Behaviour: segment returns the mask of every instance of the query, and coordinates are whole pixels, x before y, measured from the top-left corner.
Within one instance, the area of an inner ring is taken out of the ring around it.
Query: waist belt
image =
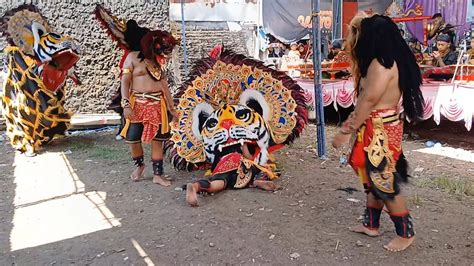
[[[397,112],[397,114],[390,115],[385,117],[382,117],[382,121],[384,124],[389,123],[395,122],[399,120],[400,120],[400,116]]]
[[[161,100],[162,92],[134,92],[136,91],[132,92],[132,93],[135,98],[150,99],[157,101],[159,101]]]

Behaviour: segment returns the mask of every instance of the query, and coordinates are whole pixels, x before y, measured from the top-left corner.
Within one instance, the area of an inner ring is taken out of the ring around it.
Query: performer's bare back
[[[361,79],[361,94],[358,99],[365,98],[363,99],[377,98],[379,99],[373,99],[376,103],[373,109],[385,109],[397,107],[400,101],[401,95],[401,91],[399,87],[399,78],[397,65],[395,61],[392,68],[388,69],[382,66],[375,58],[371,63],[367,72],[367,76]]]

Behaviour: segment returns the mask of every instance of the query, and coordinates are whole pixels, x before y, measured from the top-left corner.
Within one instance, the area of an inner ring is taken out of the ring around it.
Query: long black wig
[[[358,92],[360,79],[366,77],[369,66],[375,58],[385,68],[390,69],[396,61],[399,75],[399,87],[402,93],[404,111],[407,118],[413,121],[421,120],[423,114],[423,108],[424,102],[422,93],[420,87],[422,83],[422,76],[414,55],[401,35],[397,26],[390,17],[379,15],[374,15],[370,17],[360,18],[359,22],[355,19],[351,22],[350,29],[349,45],[351,46],[351,55],[353,62],[353,69],[356,86],[356,92]]]

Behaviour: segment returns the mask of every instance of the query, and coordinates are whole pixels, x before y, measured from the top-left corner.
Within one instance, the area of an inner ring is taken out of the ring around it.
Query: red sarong
[[[384,110],[378,110],[374,111],[357,133],[357,138],[353,146],[349,162],[359,177],[367,190],[376,190],[378,194],[396,195],[398,191],[394,175],[396,172],[396,164],[402,152],[403,123],[399,117],[398,109],[386,109]]]
[[[131,119],[131,123],[142,123],[144,127],[141,139],[143,143],[150,143],[157,133],[162,121],[161,105],[159,101],[148,99],[136,98],[133,107],[133,115]]]

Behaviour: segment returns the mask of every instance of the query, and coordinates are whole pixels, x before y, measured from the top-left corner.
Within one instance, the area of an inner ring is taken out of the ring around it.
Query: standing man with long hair
[[[420,70],[412,52],[400,34],[396,25],[389,17],[377,15],[369,17],[361,13],[350,22],[349,37],[347,42],[352,61],[352,73],[354,78],[357,100],[357,104],[354,111],[344,123],[335,136],[332,145],[338,148],[348,143],[352,136],[355,140],[349,161],[356,173],[360,177],[367,194],[367,203],[364,216],[363,224],[349,229],[355,232],[373,236],[379,236],[379,221],[383,207],[386,206],[391,219],[395,226],[397,236],[383,247],[390,251],[402,251],[412,244],[415,234],[411,217],[407,208],[405,199],[400,193],[400,183],[408,180],[407,170],[408,166],[402,151],[403,121],[399,104],[401,98],[404,111],[404,115],[412,121],[422,118],[424,101],[420,87],[422,82]]]

